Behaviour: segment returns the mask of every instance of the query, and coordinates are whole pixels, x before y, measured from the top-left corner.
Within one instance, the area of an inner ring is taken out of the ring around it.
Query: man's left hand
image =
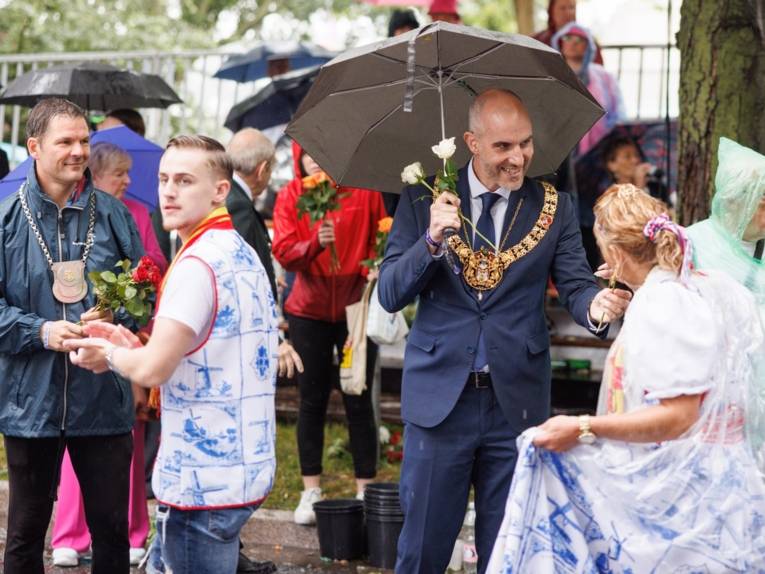
[[[278,349],[278,375],[282,377],[293,378],[296,369],[300,374],[304,371],[304,367],[301,358],[294,348],[289,342],[285,340],[280,345]]]
[[[95,305],[80,315],[80,320],[82,324],[87,324],[91,322],[100,321],[111,323],[113,323],[114,317],[111,309],[107,309],[99,310]]]
[[[91,371],[97,374],[103,373],[109,370],[106,358],[107,350],[115,345],[106,339],[90,337],[86,339],[70,340],[64,343],[64,347],[70,351],[69,357],[72,364]]]
[[[631,292],[623,289],[612,289],[604,288],[595,296],[590,305],[589,312],[590,321],[596,326],[602,323],[609,323],[622,316],[625,312],[628,306],[632,296]]]
[[[536,428],[539,429],[532,442],[535,446],[556,452],[563,452],[570,449],[578,444],[578,439],[580,432],[579,421],[577,417],[569,416],[557,416],[547,420],[545,423]]]

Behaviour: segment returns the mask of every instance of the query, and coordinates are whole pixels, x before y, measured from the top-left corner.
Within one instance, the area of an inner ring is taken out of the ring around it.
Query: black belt
[[[466,383],[466,387],[470,388],[483,389],[492,388],[492,381],[490,373],[486,372],[470,372],[467,379]]]

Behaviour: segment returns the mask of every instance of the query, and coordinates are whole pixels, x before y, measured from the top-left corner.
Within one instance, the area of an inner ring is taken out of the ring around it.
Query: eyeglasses
[[[580,36],[571,34],[568,34],[561,37],[562,41],[574,43],[583,44],[587,41],[586,40]]]

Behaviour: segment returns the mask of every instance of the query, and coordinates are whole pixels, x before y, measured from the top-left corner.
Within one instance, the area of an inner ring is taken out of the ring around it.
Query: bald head
[[[512,191],[520,188],[533,156],[532,125],[527,109],[521,100],[513,93],[506,90],[492,89],[484,92],[475,99],[469,110],[469,130],[464,135],[464,140],[473,156],[473,169],[479,180],[490,190],[495,190],[501,187]]]
[[[527,110],[521,99],[512,92],[508,90],[494,89],[490,89],[481,93],[473,102],[469,110],[469,130],[474,133],[480,132],[483,128],[485,123],[484,118],[495,116],[499,113],[519,115],[526,118],[530,122]]]
[[[271,165],[274,159],[275,149],[273,143],[261,132],[253,128],[245,128],[235,133],[228,145],[227,151],[232,160],[236,173],[249,185],[254,197],[264,190],[268,183],[271,173]]]
[[[245,128],[235,133],[228,146],[227,150],[234,163],[234,167],[236,171],[246,175],[252,173],[256,169],[258,165],[264,161],[270,161],[275,152],[274,144],[261,132],[253,128]]]

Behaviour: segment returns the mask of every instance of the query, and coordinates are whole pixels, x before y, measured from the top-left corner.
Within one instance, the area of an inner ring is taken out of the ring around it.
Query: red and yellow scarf
[[[218,229],[233,230],[234,228],[230,215],[225,207],[220,207],[215,209],[211,212],[196,226],[173,259],[163,279],[157,294],[156,305],[156,310],[158,310],[163,292],[166,284],[177,262],[180,261],[185,252],[201,238],[207,231]],[[149,408],[155,408],[159,413],[160,403],[160,394],[159,387],[155,387],[151,389],[148,403]]]

